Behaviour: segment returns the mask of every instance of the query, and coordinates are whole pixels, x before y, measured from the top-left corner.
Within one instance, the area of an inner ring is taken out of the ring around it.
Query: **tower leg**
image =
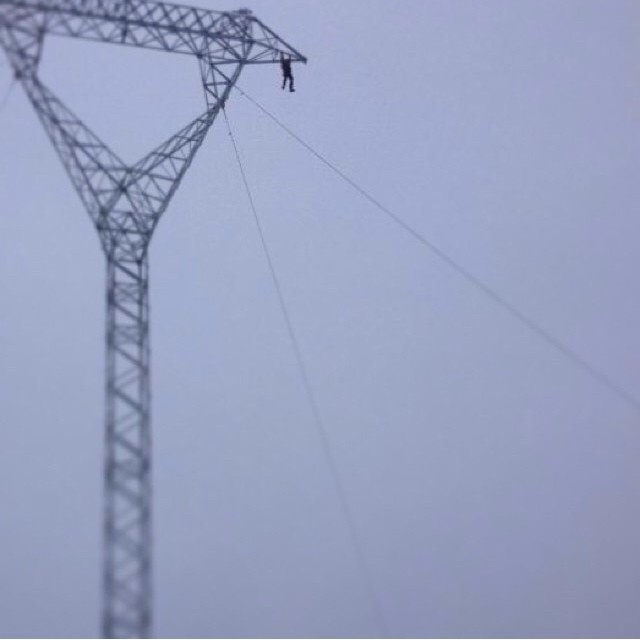
[[[151,509],[150,372],[148,268],[146,255],[141,261],[130,261],[111,256],[107,258],[106,399],[106,435],[103,594],[103,638],[145,638],[151,635],[152,612],[151,591]]]

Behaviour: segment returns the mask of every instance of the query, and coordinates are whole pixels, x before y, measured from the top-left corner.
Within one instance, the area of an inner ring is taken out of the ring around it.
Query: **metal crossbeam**
[[[278,62],[283,52],[296,63],[307,60],[248,11],[218,12],[147,0],[0,0],[0,44],[59,156],[98,233],[107,264],[105,487],[102,634],[106,637],[149,637],[152,627],[150,370],[148,248],[155,228],[245,65]],[[133,165],[127,165],[40,80],[38,70],[46,37],[52,35],[193,55],[200,66],[206,109],[199,116]]]
[[[218,62],[244,61],[249,63],[278,61],[280,52],[288,52],[294,61],[307,61],[304,57],[247,10],[228,12],[213,11],[162,2],[152,2],[145,0],[3,0],[3,18],[15,29],[21,28],[34,15],[40,15],[46,24],[46,32],[51,34],[207,57]]]

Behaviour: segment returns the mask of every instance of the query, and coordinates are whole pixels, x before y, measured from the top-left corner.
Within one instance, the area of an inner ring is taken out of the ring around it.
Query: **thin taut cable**
[[[379,201],[277,118],[258,102],[235,84],[236,89],[277,125],[383,213],[472,285],[573,364],[598,382],[636,411],[640,413],[640,400],[617,383],[558,338],[504,297],[489,285],[476,276],[438,247]]]
[[[328,468],[333,478],[341,509],[347,526],[355,557],[379,630],[384,637],[389,637],[386,624],[373,582],[373,578],[369,568],[363,546],[356,528],[355,521],[330,443],[329,438],[319,408],[293,324],[283,293],[282,289],[257,211],[235,138],[225,108],[223,113],[239,169],[270,273],[298,367],[301,378]]]
[[[16,77],[14,76],[11,82],[0,103],[0,112],[2,112],[6,106],[8,102],[9,98],[16,83]]]

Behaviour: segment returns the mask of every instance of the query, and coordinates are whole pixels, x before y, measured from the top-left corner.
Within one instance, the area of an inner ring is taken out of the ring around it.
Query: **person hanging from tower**
[[[291,56],[281,53],[280,59],[280,63],[282,71],[283,76],[282,89],[284,90],[286,86],[287,80],[289,81],[289,88],[290,92],[294,92],[294,80],[291,67]]]

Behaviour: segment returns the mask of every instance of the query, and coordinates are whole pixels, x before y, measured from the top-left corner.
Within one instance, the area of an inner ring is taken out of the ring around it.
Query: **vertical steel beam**
[[[104,637],[149,637],[152,630],[151,553],[151,468],[150,405],[150,366],[148,266],[146,257],[139,261],[125,261],[110,256],[107,260],[106,392],[105,493],[103,587],[104,591],[102,629]]]

